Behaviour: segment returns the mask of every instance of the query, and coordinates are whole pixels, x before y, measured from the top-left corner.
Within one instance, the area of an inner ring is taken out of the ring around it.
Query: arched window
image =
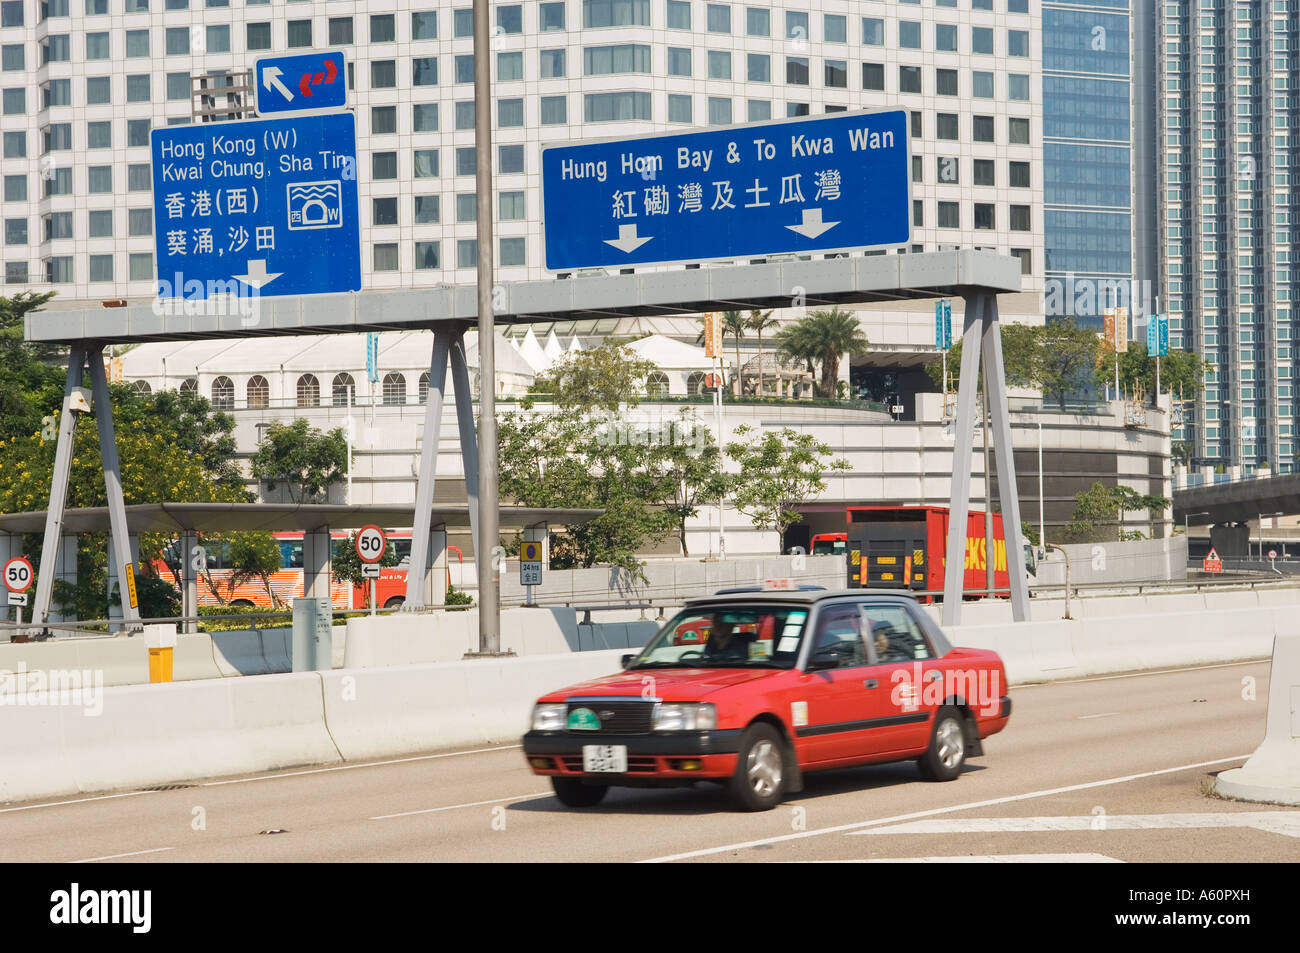
[[[698,396],[702,394],[704,389],[705,375],[702,371],[691,372],[687,379],[687,392],[689,396]]]
[[[669,381],[667,376],[660,372],[653,372],[648,375],[646,387],[649,398],[663,397],[669,395]]]
[[[317,407],[320,403],[320,387],[318,379],[313,374],[304,374],[298,379],[296,387],[296,403],[298,408]]]
[[[151,394],[151,387],[148,382],[141,380],[136,380],[131,385],[134,392],[142,396],[147,396]]]
[[[430,375],[428,371],[422,372],[418,380],[418,403],[423,404],[427,401],[429,386]]]
[[[223,376],[215,378],[212,385],[212,404],[214,410],[234,410],[234,385],[230,378]]]
[[[335,376],[332,383],[332,405],[337,406],[348,406],[350,401],[355,402],[356,386],[353,378],[349,373],[343,372]]]
[[[182,382],[179,389],[182,393],[189,392],[197,393],[198,389],[198,383],[197,379],[191,377]]]
[[[251,376],[246,384],[247,406],[251,409],[263,409],[269,407],[269,386],[266,378],[260,375]]]
[[[404,376],[397,372],[390,372],[384,376],[382,383],[382,400],[385,405],[400,405],[406,403],[406,382]]]

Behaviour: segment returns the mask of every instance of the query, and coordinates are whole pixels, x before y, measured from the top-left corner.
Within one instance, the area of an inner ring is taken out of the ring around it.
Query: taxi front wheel
[[[770,725],[759,723],[750,726],[743,734],[739,745],[736,770],[728,784],[729,793],[735,806],[744,811],[763,811],[772,809],[779,803],[784,793],[785,785],[783,741],[775,729]]]
[[[936,713],[930,746],[925,755],[918,761],[923,778],[934,781],[949,781],[958,777],[964,764],[966,752],[963,720],[960,711],[951,707],[942,707]]]
[[[588,785],[575,778],[552,777],[552,783],[556,797],[565,805],[571,807],[589,807],[597,805],[605,796],[608,791],[608,785]]]

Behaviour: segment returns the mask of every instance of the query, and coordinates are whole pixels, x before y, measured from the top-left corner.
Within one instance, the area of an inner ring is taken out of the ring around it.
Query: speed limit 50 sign
[[[358,556],[363,563],[373,563],[381,560],[386,550],[386,536],[380,527],[373,525],[368,525],[361,528],[356,535],[355,545]]]
[[[5,563],[3,569],[3,576],[5,585],[10,592],[24,592],[31,586],[34,576],[34,570],[31,562],[24,557],[15,557]]]

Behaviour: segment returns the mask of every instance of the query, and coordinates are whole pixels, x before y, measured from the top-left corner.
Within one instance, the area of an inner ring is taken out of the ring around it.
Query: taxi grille
[[[630,734],[649,733],[652,729],[654,703],[642,701],[591,701],[589,702],[569,702],[567,712],[571,713],[578,708],[585,708],[596,713],[601,727],[594,731],[578,731],[573,733],[587,735],[598,735],[604,732]]]
[[[655,757],[633,756],[628,756],[628,773],[653,773],[657,766]],[[566,756],[561,759],[564,769],[570,772],[583,773],[584,769],[583,757],[574,757]]]

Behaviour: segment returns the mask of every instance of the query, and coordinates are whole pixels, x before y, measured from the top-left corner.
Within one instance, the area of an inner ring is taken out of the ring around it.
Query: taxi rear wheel
[[[590,785],[574,778],[552,777],[552,784],[556,797],[565,805],[571,807],[589,807],[597,805],[605,796],[608,791],[608,785]]]
[[[918,762],[924,778],[934,781],[951,781],[961,773],[966,757],[966,749],[963,717],[957,709],[950,707],[943,707],[936,713],[930,746],[926,753]]]
[[[728,789],[733,802],[739,809],[747,811],[763,811],[772,809],[781,801],[785,790],[785,760],[782,739],[772,726],[760,723],[750,726],[743,734],[739,746],[736,771],[728,783]]]

